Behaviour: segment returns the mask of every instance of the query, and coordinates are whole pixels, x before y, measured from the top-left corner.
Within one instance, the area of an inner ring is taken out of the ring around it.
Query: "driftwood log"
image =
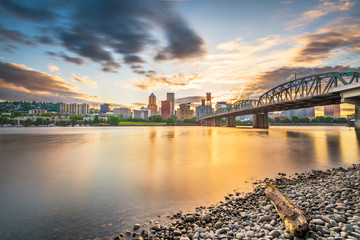
[[[298,208],[296,206],[287,196],[283,194],[272,184],[268,183],[265,189],[265,194],[267,198],[271,201],[279,215],[283,221],[286,227],[293,235],[301,238],[305,236],[309,228],[308,225],[308,217]]]

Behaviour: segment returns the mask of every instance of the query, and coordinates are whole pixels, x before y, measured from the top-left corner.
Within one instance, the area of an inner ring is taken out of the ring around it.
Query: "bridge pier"
[[[235,116],[228,116],[230,117],[226,117],[226,127],[236,127],[236,121]]]
[[[221,119],[220,118],[216,118],[212,120],[212,125],[216,127],[221,127]]]
[[[267,129],[269,128],[268,115],[267,113],[260,113],[256,114],[253,114],[253,128],[260,128]]]
[[[201,126],[205,126],[206,125],[205,121],[200,121]]]
[[[359,130],[360,132],[360,105],[355,105],[355,130]]]

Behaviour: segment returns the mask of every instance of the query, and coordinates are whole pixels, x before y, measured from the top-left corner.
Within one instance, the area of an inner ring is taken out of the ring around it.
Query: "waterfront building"
[[[79,115],[84,115],[88,113],[89,113],[89,105],[85,103],[81,104],[74,103],[70,104],[64,103],[60,103],[59,108],[59,110],[60,114],[64,114]]]
[[[182,120],[192,118],[194,115],[194,110],[191,109],[191,103],[182,103],[184,104],[180,104],[178,110],[178,118]]]
[[[28,111],[28,114],[31,115],[38,115],[43,113],[47,113],[47,110],[39,109],[32,109]]]
[[[124,119],[125,118],[131,117],[131,109],[124,107],[120,107],[122,108],[114,108],[114,116],[117,116],[122,115]]]
[[[175,114],[175,97],[174,93],[167,93],[167,101],[170,101],[171,105],[171,116],[174,116]]]
[[[202,117],[212,113],[213,111],[213,109],[211,105],[206,105],[205,103],[205,99],[201,99],[201,105],[197,107],[196,108],[196,117],[197,119],[202,118]]]
[[[281,116],[282,116],[286,117],[290,119],[295,116],[298,116],[299,114],[299,109],[292,109],[288,110],[282,111]]]
[[[313,107],[309,108],[305,108],[299,109],[299,112],[298,117],[301,118],[311,118],[309,119],[315,118],[315,108]]]
[[[105,103],[101,105],[100,106],[100,113],[112,112],[113,110],[113,106],[109,104]]]
[[[337,118],[341,117],[340,105],[338,104],[334,105],[330,105],[324,106],[324,116],[327,117],[333,117]]]
[[[148,108],[151,112],[151,116],[156,115],[157,115],[157,110],[156,99],[156,95],[155,97],[154,93],[150,93],[152,94],[149,97],[149,101]]]
[[[172,103],[170,101],[166,100],[167,101],[161,101],[161,116],[163,119],[170,118],[172,114]]]
[[[132,109],[132,118],[137,118],[148,119],[151,115],[151,110],[149,109],[143,108],[139,110],[135,109]]]

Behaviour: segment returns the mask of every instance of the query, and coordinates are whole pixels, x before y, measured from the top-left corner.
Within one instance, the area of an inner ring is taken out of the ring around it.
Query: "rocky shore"
[[[291,235],[280,218],[274,207],[264,195],[265,183],[272,183],[310,218],[309,224],[310,228],[305,239],[331,239],[335,240],[346,239],[360,239],[360,163],[346,168],[336,168],[325,171],[312,171],[296,175],[288,179],[284,173],[279,173],[279,177],[275,179],[267,179],[254,183],[256,187],[253,192],[242,196],[239,192],[225,196],[225,200],[220,202],[215,206],[196,208],[195,213],[184,213],[180,212],[170,217],[171,223],[164,227],[156,222],[151,222],[151,227],[147,229],[140,224],[136,224],[133,229],[115,236],[115,240],[124,239],[154,239],[158,240],[163,239],[185,240],[194,239],[285,239],[300,239]]]

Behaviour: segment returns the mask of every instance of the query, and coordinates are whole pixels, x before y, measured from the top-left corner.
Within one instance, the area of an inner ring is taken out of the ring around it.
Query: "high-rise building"
[[[71,103],[73,104],[60,103],[59,108],[59,110],[60,114],[64,114],[79,115],[85,115],[89,113],[89,105],[85,103],[83,104]]]
[[[171,114],[172,116],[175,115],[175,97],[174,93],[167,93],[167,101],[170,101],[171,105]]]
[[[184,103],[179,105],[178,114],[178,118],[182,120],[184,119],[188,119],[193,117],[194,115],[194,110],[191,109],[191,103]]]
[[[151,110],[149,109],[142,108],[144,109],[136,110],[138,109],[133,109],[131,113],[132,114],[132,118],[137,118],[148,119],[151,115]]]
[[[309,108],[305,108],[299,109],[299,112],[298,117],[301,118],[315,118],[315,108],[313,107]]]
[[[171,117],[172,113],[171,115],[172,109],[171,111],[172,107],[172,103],[170,101],[166,100],[167,101],[161,101],[161,117],[164,119]]]
[[[208,115],[209,113],[210,115],[213,111],[213,107],[212,109],[211,105],[207,105],[203,104],[205,105],[201,105],[197,107],[196,108],[196,115],[197,119],[201,118]]]
[[[154,93],[150,93],[152,94],[149,97],[149,101],[148,108],[151,112],[151,116],[156,115],[157,115],[157,110],[156,99],[156,95],[155,97]]]
[[[100,106],[100,113],[112,112],[113,110],[113,106],[109,104],[105,103],[101,105]]]
[[[131,109],[124,107],[120,108],[114,108],[114,116],[117,116],[122,115],[124,119],[125,118],[131,117]]]
[[[336,105],[330,105],[324,106],[324,116],[327,117],[327,116],[330,117],[337,117],[335,118],[341,117],[340,105],[338,104]]]

